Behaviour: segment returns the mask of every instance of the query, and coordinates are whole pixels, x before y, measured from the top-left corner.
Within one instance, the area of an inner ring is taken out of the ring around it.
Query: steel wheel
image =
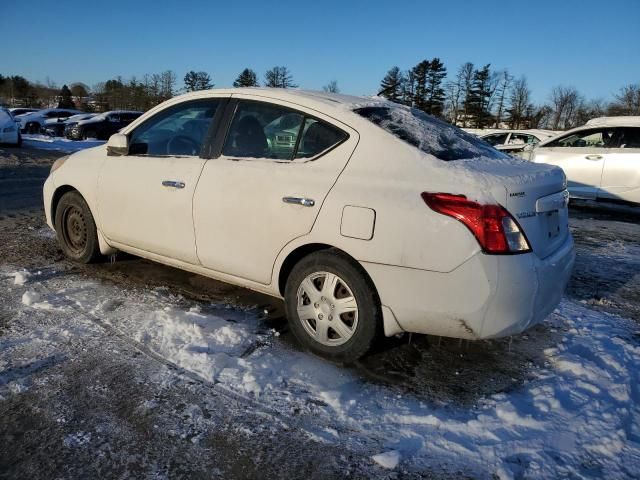
[[[63,211],[62,224],[62,235],[68,247],[73,253],[80,254],[83,252],[86,247],[88,236],[88,232],[87,223],[83,211],[74,205],[68,207]]]
[[[297,314],[305,332],[315,341],[326,346],[339,346],[350,340],[356,331],[358,320],[358,307],[356,299],[347,283],[340,276],[327,272],[317,272],[309,275],[302,281],[297,292]]]

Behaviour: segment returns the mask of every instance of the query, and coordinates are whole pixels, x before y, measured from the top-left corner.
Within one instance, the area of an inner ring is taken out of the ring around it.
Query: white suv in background
[[[572,197],[586,199],[631,202],[640,204],[640,117],[602,117],[589,121],[586,125],[568,131],[554,138],[541,143],[532,153],[532,160],[537,163],[544,163],[559,166],[564,170],[568,181],[568,189]]]

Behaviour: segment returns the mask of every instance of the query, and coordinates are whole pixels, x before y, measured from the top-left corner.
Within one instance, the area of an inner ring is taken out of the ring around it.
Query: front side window
[[[615,148],[619,135],[616,134],[616,128],[601,128],[595,129],[584,130],[567,135],[553,141],[545,146],[549,148]]]
[[[348,136],[345,132],[320,120],[282,106],[259,102],[241,101],[238,105],[223,147],[223,155],[228,157],[265,158],[277,160],[292,160],[296,158],[309,158],[314,157],[343,141]]]
[[[636,149],[640,148],[640,128],[628,127],[621,129],[620,148],[632,148]]]
[[[220,102],[215,99],[210,99],[183,103],[169,108],[159,113],[145,122],[133,131],[130,137],[129,155],[168,156],[198,156]]]

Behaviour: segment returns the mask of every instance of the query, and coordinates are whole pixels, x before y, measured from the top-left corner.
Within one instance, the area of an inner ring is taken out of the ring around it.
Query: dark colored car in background
[[[109,137],[141,116],[143,112],[133,111],[116,110],[105,112],[87,120],[81,121],[74,125],[71,125],[65,129],[64,136],[73,140],[80,140],[93,138],[103,140],[107,140]]]
[[[80,121],[87,120],[96,116],[98,114],[90,113],[85,113],[72,116],[67,119],[62,118],[51,121],[45,121],[45,124],[42,130],[46,134],[50,136],[56,137],[60,137],[64,135],[65,130],[75,125]]]

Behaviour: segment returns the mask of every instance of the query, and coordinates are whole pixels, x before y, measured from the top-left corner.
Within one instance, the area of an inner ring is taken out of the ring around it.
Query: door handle
[[[602,159],[602,155],[600,155],[594,154],[596,155],[587,155],[584,157],[588,160],[597,161],[595,160],[600,160]]]
[[[185,187],[185,183],[181,181],[164,180],[163,182],[162,180],[162,185],[165,187],[169,187],[178,189],[182,189]]]
[[[312,207],[315,205],[315,201],[312,199],[300,197],[283,197],[282,200],[284,203],[301,205],[307,207]]]

